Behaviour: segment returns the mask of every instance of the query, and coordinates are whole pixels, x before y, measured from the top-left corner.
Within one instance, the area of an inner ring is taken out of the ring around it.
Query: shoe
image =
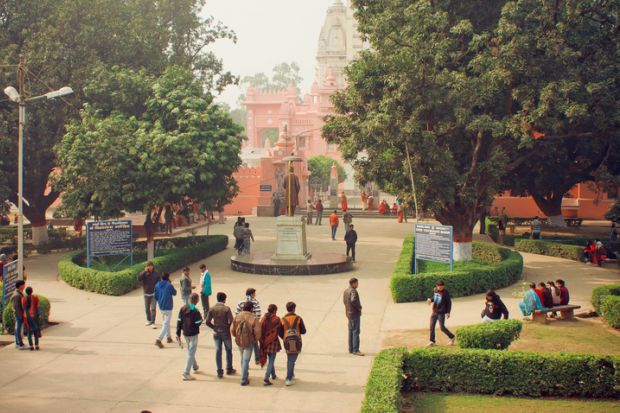
[[[167,343],[172,344],[170,343],[174,343],[174,341],[171,337],[167,337]]]
[[[276,380],[277,378],[278,377],[274,374],[273,376],[272,374],[272,380]]]
[[[230,369],[232,370],[227,370],[226,374],[229,375],[233,375],[237,372],[236,371],[235,369]]]
[[[351,353],[356,356],[365,356],[365,354],[359,351]]]
[[[260,365],[260,361],[259,360],[255,360],[255,365],[259,366]]]
[[[285,386],[292,386],[294,384],[294,380],[293,379],[289,380],[287,379],[285,382]]]
[[[31,351],[34,351],[34,347],[29,347],[30,352]]]
[[[189,374],[183,374],[182,377],[183,377],[183,381],[190,381],[197,380],[194,377]]]
[[[223,377],[223,372],[218,372],[217,375],[218,379],[222,379]]]
[[[161,349],[165,347],[164,346],[161,341],[162,340],[157,339],[155,342],[155,345]]]
[[[264,380],[264,384],[262,385],[266,386],[270,386],[274,384],[268,380]]]
[[[37,344],[35,348],[38,352],[40,349],[39,344],[38,346]]]
[[[198,366],[194,368],[193,369],[194,373],[198,372],[199,370],[199,366]]]
[[[428,341],[430,342],[427,344],[427,347],[432,347],[436,345],[436,343],[432,341]]]
[[[154,322],[153,324],[152,322],[151,327],[153,329],[157,329],[157,327]]]
[[[454,346],[455,344],[455,338],[453,338],[449,340],[448,345],[450,346]]]
[[[241,381],[241,386],[246,386],[250,384],[250,381],[248,380],[243,380],[245,381]]]
[[[150,326],[152,323],[150,321],[146,321],[145,324],[145,326]]]
[[[17,349],[22,350],[28,350],[29,348],[30,347],[23,345],[19,345],[21,346],[17,346]]]

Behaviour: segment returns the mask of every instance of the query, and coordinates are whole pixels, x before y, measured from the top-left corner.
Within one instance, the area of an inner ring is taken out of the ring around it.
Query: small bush
[[[409,389],[417,391],[462,392],[482,394],[507,395],[533,397],[549,396],[562,397],[605,398],[618,396],[616,390],[620,383],[616,381],[620,376],[616,370],[620,365],[619,357],[559,353],[555,354],[469,349],[445,349],[436,348],[414,350],[405,355],[404,372],[409,378],[406,383]]]
[[[81,251],[63,257],[58,264],[58,271],[61,278],[70,285],[77,288],[102,294],[117,296],[122,295],[138,287],[137,275],[144,269],[144,263],[139,263],[120,271],[114,272],[99,271],[83,267],[79,264],[84,262],[85,252]],[[189,237],[165,240],[172,249],[158,252],[165,254],[152,260],[158,272],[172,272],[189,264],[212,255],[225,249],[228,243],[228,237],[223,235],[216,235],[212,236]]]
[[[49,318],[51,309],[51,305],[48,299],[44,296],[38,295],[40,301],[39,306],[39,319],[41,323],[41,328],[45,328],[49,323]],[[2,319],[4,323],[5,328],[9,334],[14,334],[15,328],[15,315],[12,304],[10,301],[4,310],[2,315]]]
[[[520,254],[490,243],[473,243],[473,255],[485,263],[477,264],[471,263],[466,270],[426,272],[415,275],[411,273],[410,263],[412,259],[413,251],[412,238],[407,238],[403,244],[403,249],[393,271],[390,283],[393,299],[397,302],[403,302],[422,301],[429,297],[437,280],[443,279],[452,297],[465,296],[484,292],[489,289],[498,289],[512,285],[520,279],[523,268],[523,260]]]
[[[499,320],[499,321],[483,323],[459,328],[456,330],[457,342],[461,348],[495,349],[500,350],[507,349],[513,341],[518,338],[522,330],[522,322],[517,320]]]
[[[379,353],[374,361],[365,390],[365,398],[363,402],[361,412],[364,413],[399,413],[401,408],[401,402],[400,391],[402,386],[403,376],[403,357],[405,353],[404,349],[397,348],[385,350]]]
[[[496,222],[490,221],[488,221],[486,227],[486,232],[494,242],[498,242],[499,240],[499,230]]]
[[[567,259],[577,261],[582,261],[584,257],[583,250],[584,246],[564,244],[555,242],[542,240],[518,239],[515,242],[515,249],[519,251]]]
[[[601,313],[601,309],[603,300],[606,296],[620,296],[620,283],[615,284],[607,285],[598,287],[593,289],[592,294],[591,301],[595,309],[599,313]]]
[[[604,298],[602,302],[601,311],[602,315],[611,327],[616,328],[620,328],[620,296],[614,295],[609,295]]]

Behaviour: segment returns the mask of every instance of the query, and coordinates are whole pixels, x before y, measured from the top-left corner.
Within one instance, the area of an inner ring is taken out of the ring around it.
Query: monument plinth
[[[277,218],[277,238],[276,251],[272,258],[273,261],[306,261],[311,257],[307,250],[306,231],[306,223],[302,216],[281,216]]]

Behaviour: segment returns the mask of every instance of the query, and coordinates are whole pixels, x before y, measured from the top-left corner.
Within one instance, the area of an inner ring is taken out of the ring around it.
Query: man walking
[[[181,309],[178,316],[176,332],[177,341],[180,341],[181,331],[183,332],[188,348],[188,357],[182,377],[184,381],[195,380],[193,376],[190,375],[190,368],[192,368],[195,373],[200,369],[196,361],[196,354],[200,324],[202,323],[202,318],[200,313],[196,306],[199,300],[198,294],[192,293],[189,299],[189,304],[184,305]]]
[[[343,213],[343,217],[342,217],[345,228],[345,232],[349,230],[352,223],[353,216],[352,215],[349,211]]]
[[[314,208],[311,200],[309,198],[307,201],[306,213],[307,211],[307,223],[308,225],[312,225],[313,217],[313,210]]]
[[[138,275],[138,280],[141,284],[143,289],[144,300],[146,316],[146,326],[152,326],[153,330],[157,328],[155,325],[156,313],[156,301],[154,298],[154,289],[156,285],[160,280],[160,274],[154,269],[154,265],[150,260],[146,265],[145,270]]]
[[[322,225],[322,218],[324,207],[321,200],[319,199],[318,198],[315,208],[317,212],[317,216],[316,218],[315,225]]]
[[[355,262],[355,245],[357,241],[357,234],[355,230],[353,225],[349,225],[349,229],[345,234],[344,241],[345,239],[346,245],[346,254],[348,258],[350,251],[351,253],[353,262]]]
[[[25,281],[21,280],[15,281],[15,290],[13,295],[11,299],[13,306],[15,318],[15,344],[17,349],[21,350],[25,350],[30,348],[24,345],[22,333],[23,331],[25,314],[22,302],[22,298],[24,297]]]
[[[217,369],[217,375],[221,380],[224,372],[222,366],[222,346],[225,346],[226,356],[226,375],[233,375],[236,371],[232,366],[232,349],[231,326],[233,322],[233,317],[231,309],[224,304],[227,298],[226,294],[222,292],[217,292],[217,304],[209,309],[206,318],[206,325],[213,330],[213,336],[216,352],[215,356]]]
[[[430,340],[428,346],[435,346],[435,327],[437,322],[439,322],[440,329],[449,337],[449,345],[454,345],[455,337],[445,326],[445,320],[450,318],[451,306],[452,305],[449,292],[445,288],[444,281],[438,280],[435,284],[436,286],[433,293],[433,297],[427,299],[428,303],[432,305],[432,313],[430,323]]]
[[[162,340],[167,337],[167,342],[172,343],[173,341],[170,335],[170,322],[173,306],[173,297],[178,293],[170,281],[170,273],[164,273],[161,280],[156,285],[154,291],[154,298],[156,299],[163,316],[163,321],[161,331],[154,344],[160,348],[163,348]]]
[[[358,356],[364,356],[364,354],[359,351],[360,343],[361,317],[362,308],[359,295],[357,290],[358,286],[358,278],[351,278],[349,281],[349,287],[344,291],[343,298],[346,316],[348,320],[348,343],[349,353]]]
[[[242,310],[235,318],[231,330],[231,334],[235,337],[235,341],[239,348],[241,355],[241,365],[242,369],[241,386],[245,386],[249,384],[249,363],[255,343],[259,341],[261,334],[261,329],[259,319],[253,314],[253,303],[247,300],[243,305]]]
[[[332,213],[329,218],[330,223],[332,240],[336,240],[335,239],[336,232],[339,224],[339,220],[336,209]]]
[[[201,272],[200,281],[200,296],[203,310],[203,314],[205,318],[207,313],[209,309],[209,298],[212,293],[211,275],[204,263],[199,266]]]
[[[253,288],[248,288],[246,291],[246,297],[240,301],[237,307],[235,315],[239,315],[243,310],[243,308],[246,302],[251,302],[253,306],[252,311],[255,317],[260,321],[261,315],[261,310],[259,301],[256,298],[256,290]],[[253,349],[255,356],[255,364],[258,365],[260,364],[260,353],[258,341],[253,344]]]
[[[285,383],[286,386],[290,386],[294,384],[294,380],[295,376],[294,371],[296,362],[301,351],[302,345],[301,335],[306,334],[306,328],[302,318],[295,313],[296,305],[294,302],[289,302],[285,305],[288,313],[281,319],[281,328],[279,332],[280,337],[283,339],[284,347],[287,354],[287,373]]]

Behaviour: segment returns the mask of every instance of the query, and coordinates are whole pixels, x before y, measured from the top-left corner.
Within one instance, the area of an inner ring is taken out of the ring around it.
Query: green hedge
[[[44,296],[38,295],[40,301],[39,306],[39,318],[41,322],[41,328],[45,328],[49,323],[49,318],[51,309],[51,305],[48,299]],[[11,302],[9,302],[2,315],[2,319],[5,320],[5,328],[9,334],[13,334],[15,329],[15,317],[13,307]]]
[[[118,296],[126,293],[138,287],[137,275],[144,269],[144,263],[139,263],[120,271],[114,272],[99,271],[83,267],[78,264],[84,261],[85,252],[81,251],[63,257],[58,264],[58,271],[61,278],[70,285],[77,288],[102,294]],[[158,272],[173,272],[191,263],[207,257],[225,249],[228,243],[228,237],[223,235],[215,235],[213,236],[189,237],[166,240],[167,246],[178,246],[168,250],[158,250],[164,255],[156,257],[152,260]]]
[[[614,328],[620,328],[620,296],[615,296],[611,295],[605,297],[602,304],[601,311],[603,316],[610,326]]]
[[[596,311],[600,314],[603,300],[607,296],[620,296],[620,283],[616,283],[618,284],[613,284],[601,286],[593,289],[592,294],[591,301]]]
[[[403,377],[402,371],[403,367],[403,358],[406,350],[399,348],[383,350],[377,355],[374,361],[365,390],[365,398],[362,405],[361,413],[399,413],[401,408],[401,402],[400,391],[402,387]]]
[[[518,338],[522,330],[522,322],[518,320],[501,320],[493,322],[488,322],[459,328],[456,330],[457,342],[461,348],[496,349],[504,350],[508,348],[512,342]]]
[[[512,285],[520,279],[523,268],[523,260],[520,254],[490,243],[473,242],[473,255],[486,263],[472,264],[465,270],[427,272],[416,274],[411,274],[411,263],[413,251],[412,237],[404,240],[402,251],[392,273],[390,285],[394,302],[403,302],[422,301],[427,299],[433,290],[436,281],[440,279],[444,280],[448,289],[453,297],[465,296],[484,292],[489,289],[498,289]]]
[[[620,358],[615,356],[582,355],[578,354],[549,354],[490,350],[452,349],[433,348],[414,350],[405,355],[404,372],[409,378],[406,383],[408,388],[415,391],[459,392],[533,397],[548,396],[563,397],[606,398],[618,396]]]
[[[515,249],[519,251],[524,252],[550,256],[562,258],[577,261],[581,261],[584,259],[583,246],[575,245],[563,244],[551,241],[523,239],[517,239],[515,242]]]

